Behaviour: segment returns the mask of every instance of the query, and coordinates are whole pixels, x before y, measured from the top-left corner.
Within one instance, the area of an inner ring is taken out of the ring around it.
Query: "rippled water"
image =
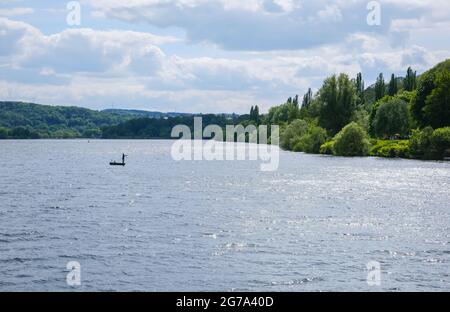
[[[170,156],[170,141],[0,141],[0,291],[31,290],[116,290],[183,291],[213,290],[222,291],[389,291],[450,291],[450,163],[368,158],[341,158],[281,152],[280,170],[273,172],[260,172],[258,162],[174,162]],[[66,264],[73,259],[81,264],[82,286],[74,288],[66,286]],[[366,263],[377,260],[381,265],[381,286],[368,286]],[[126,168],[109,167],[108,162],[113,159],[118,160],[122,151],[130,155]]]

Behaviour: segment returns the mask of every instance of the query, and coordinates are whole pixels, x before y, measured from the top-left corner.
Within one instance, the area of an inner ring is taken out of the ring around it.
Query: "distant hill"
[[[183,117],[192,116],[193,114],[186,113],[166,112],[168,113],[153,111],[138,110],[120,109],[107,109],[102,111],[103,112],[115,114],[125,116],[132,116],[137,118],[141,118],[145,117],[150,118],[155,118],[159,119],[162,118]]]
[[[92,138],[101,136],[101,128],[121,123],[126,121],[132,118],[132,116],[115,114],[106,112],[101,112],[84,108],[74,107],[57,106],[41,105],[32,103],[16,102],[0,102],[0,138],[7,136],[4,132],[8,131],[11,138],[74,138],[81,137]]]
[[[102,138],[109,139],[170,139],[173,127],[177,125],[187,125],[191,130],[192,135],[194,131],[194,117],[197,115],[190,115],[186,116],[182,116],[166,118],[150,118],[146,117],[134,119],[125,122],[118,125],[103,128]],[[202,117],[203,128],[210,124],[218,125],[223,128],[228,124],[236,124],[240,121],[237,115],[233,118],[227,117],[226,114],[217,115],[211,114],[203,114]]]
[[[188,117],[196,116],[213,115],[219,116],[231,119],[239,117],[240,115],[234,113],[232,114],[228,113],[212,114],[190,113],[169,112],[147,111],[143,110],[121,109],[106,109],[101,112],[103,112],[120,115],[125,116],[131,116],[134,118],[153,118],[160,119],[165,118]]]
[[[172,125],[184,122],[192,122],[194,116],[202,116],[208,120],[215,121],[220,124],[236,120],[239,116],[235,114],[211,114],[207,115],[171,112],[165,113],[139,110],[117,109],[110,109],[99,111],[77,107],[55,106],[21,102],[12,102],[0,101],[0,139],[27,139],[50,138],[99,138],[104,137],[117,138],[121,137],[152,138],[168,138]],[[129,127],[136,129],[137,125],[144,126],[144,129],[133,131]]]

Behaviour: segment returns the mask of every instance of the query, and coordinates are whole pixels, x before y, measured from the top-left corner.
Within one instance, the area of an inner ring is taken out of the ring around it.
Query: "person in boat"
[[[128,155],[122,154],[122,163],[125,163],[125,158],[129,156]]]

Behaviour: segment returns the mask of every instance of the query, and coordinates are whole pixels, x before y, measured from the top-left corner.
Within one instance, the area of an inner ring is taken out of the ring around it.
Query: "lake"
[[[170,157],[171,141],[40,140],[36,141],[0,141],[0,291],[7,291],[279,291],[450,291],[450,163],[378,158],[345,158],[281,152],[279,170],[272,172],[261,172],[259,161],[192,161],[176,162]],[[78,261],[81,267],[81,286],[68,286],[66,282],[69,261]],[[380,285],[371,287],[367,282],[368,270],[366,266],[371,260],[380,263]],[[126,167],[111,167],[108,162],[120,159],[122,152],[129,155]]]

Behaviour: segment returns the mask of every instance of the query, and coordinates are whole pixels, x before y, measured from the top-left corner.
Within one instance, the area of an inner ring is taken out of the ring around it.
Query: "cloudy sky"
[[[305,93],[309,86],[316,90],[327,76],[341,72],[354,76],[361,70],[368,85],[373,82],[378,73],[403,75],[409,65],[421,72],[450,56],[450,0],[380,0],[380,24],[376,26],[376,3],[362,0],[129,0],[80,0],[80,25],[77,25],[76,10],[65,1],[35,0],[0,0],[0,100],[18,100],[57,105],[73,105],[99,109],[114,107],[166,111],[217,113],[222,112],[247,112],[251,105],[259,105],[264,112],[271,106],[282,103],[287,97]]]

